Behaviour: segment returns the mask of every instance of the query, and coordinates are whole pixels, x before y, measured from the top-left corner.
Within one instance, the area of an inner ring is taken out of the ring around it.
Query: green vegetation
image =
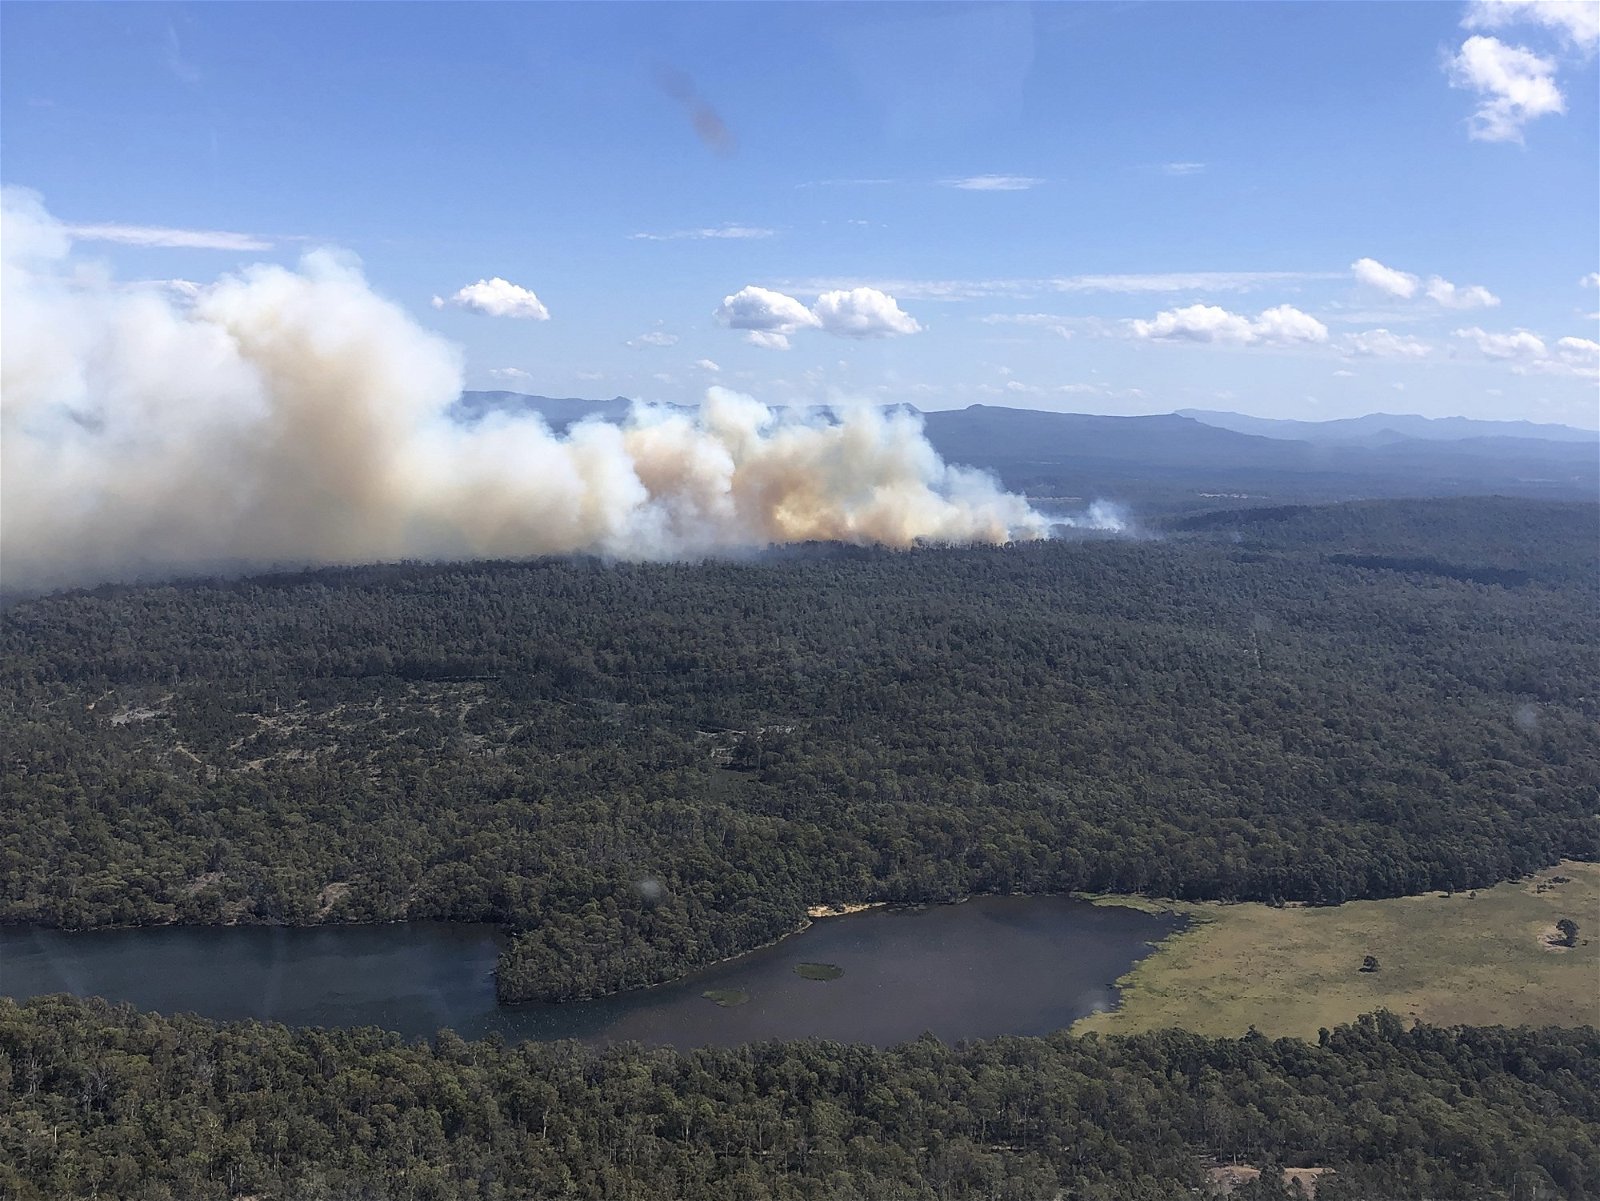
[[[1372,1198],[1586,1198],[1600,1192],[1600,1030],[1409,1029],[1385,1014],[1334,1030],[1321,1040],[1210,1039],[1178,1030],[1127,1037],[1004,1039],[949,1048],[928,1037],[889,1050],[808,1040],[681,1053],[625,1047],[596,1052],[571,1044],[468,1043],[445,1031],[429,1045],[374,1031],[331,1031],[170,1019],[60,997],[0,1005],[0,1196],[25,1201],[118,1197],[121,1201],[332,1201],[487,1201],[491,1198],[734,1201],[858,1198],[862,1201],[1167,1201],[1202,1188],[1214,1163],[1262,1168],[1262,1180],[1233,1196],[1276,1199],[1284,1168],[1322,1168],[1318,1201],[1367,1201]]]
[[[1198,900],[1339,901],[1488,886],[1567,858],[1600,858],[1593,802],[1600,776],[1595,506],[1481,500],[1371,504],[1217,517],[1167,538],[906,552],[803,547],[741,563],[619,565],[580,560],[361,568],[170,586],[108,587],[12,605],[0,631],[4,796],[0,808],[0,920],[68,925],[448,919],[502,921],[515,932],[497,975],[503,999],[565,999],[648,985],[779,938],[821,902],[939,902],[975,892],[1094,890]],[[1425,571],[1333,561],[1332,555],[1414,557],[1422,546],[1433,567]],[[1408,966],[1377,948],[1386,987]]]
[[[801,963],[796,966],[794,970],[796,974],[808,980],[821,981],[827,981],[840,978],[844,973],[842,968],[834,964],[820,963]]]
[[[750,1000],[750,994],[746,991],[738,989],[712,989],[705,991],[701,994],[703,998],[713,1001],[720,1007],[733,1007],[745,1004]]]
[[[1272,907],[1256,904],[1174,904],[1193,919],[1188,929],[1168,939],[1125,978],[1119,1009],[1083,1019],[1075,1032],[1131,1033],[1176,1025],[1208,1035],[1239,1035],[1253,1027],[1269,1036],[1314,1037],[1319,1027],[1331,1027],[1378,1008],[1430,1024],[1515,1024],[1571,1026],[1600,1023],[1600,945],[1581,936],[1572,950],[1551,945],[1562,913],[1600,913],[1600,865],[1566,862],[1526,880],[1471,892],[1350,903],[1337,907]],[[1380,962],[1376,972],[1359,970],[1367,954]]]

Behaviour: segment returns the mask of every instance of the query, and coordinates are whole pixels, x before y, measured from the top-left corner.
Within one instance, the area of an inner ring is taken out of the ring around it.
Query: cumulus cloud
[[[1351,265],[1351,272],[1360,283],[1400,299],[1413,298],[1420,288],[1425,295],[1445,308],[1462,309],[1497,306],[1500,299],[1480,285],[1457,285],[1436,275],[1430,276],[1425,285],[1416,275],[1387,266],[1371,258],[1361,258]]]
[[[674,345],[680,340],[677,335],[662,331],[650,331],[629,340],[626,345],[636,348],[644,346],[653,347],[669,347]]]
[[[1539,26],[1556,33],[1571,47],[1584,52],[1592,52],[1600,42],[1600,5],[1590,0],[1474,0],[1462,21],[1463,27],[1472,30],[1496,30],[1518,24]]]
[[[65,232],[33,196],[6,189],[0,235],[0,566],[9,587],[26,588],[232,568],[584,551],[630,557],[677,558],[808,539],[859,543],[992,542],[1046,536],[1050,526],[1022,497],[1005,493],[985,474],[945,463],[928,443],[914,413],[865,408],[828,416],[778,413],[749,397],[712,387],[698,412],[637,407],[623,424],[586,420],[558,438],[535,416],[502,412],[465,425],[448,416],[464,383],[459,352],[372,290],[350,258],[313,252],[295,269],[261,264],[210,283],[183,307],[157,289],[129,290],[77,269]]]
[[[1500,299],[1481,285],[1456,285],[1438,276],[1431,276],[1426,284],[1426,294],[1443,307],[1454,309],[1468,309],[1482,307],[1494,307],[1500,305]]]
[[[494,378],[508,381],[521,382],[532,379],[531,373],[516,367],[501,367],[490,369],[489,374]]]
[[[995,191],[1019,191],[1032,189],[1045,181],[1037,178],[1011,175],[987,174],[941,181],[945,186],[963,190],[994,192]]]
[[[1477,327],[1456,329],[1453,336],[1471,342],[1484,357],[1502,360],[1530,360],[1542,358],[1548,353],[1543,340],[1533,333],[1521,329],[1505,333],[1493,333]]]
[[[1526,375],[1535,374],[1587,379],[1600,383],[1600,343],[1580,337],[1562,337],[1552,345],[1529,331],[1517,330],[1506,333],[1494,333],[1474,327],[1455,331],[1456,336],[1470,342],[1485,357],[1508,363],[1514,373]]]
[[[257,251],[271,249],[272,243],[254,235],[226,231],[196,230],[109,223],[65,225],[63,231],[74,240],[110,242],[143,247],[222,250],[227,251]]]
[[[878,338],[912,334],[922,331],[921,325],[901,309],[893,297],[875,289],[862,287],[848,290],[829,291],[819,296],[811,311],[824,331],[838,335],[855,338]]]
[[[1522,141],[1523,126],[1538,117],[1566,112],[1564,99],[1555,81],[1556,63],[1523,47],[1508,45],[1491,36],[1475,35],[1463,42],[1459,51],[1448,63],[1450,85],[1478,92],[1479,104],[1468,125],[1471,138],[1485,141]]]
[[[548,309],[532,291],[499,277],[493,277],[465,286],[448,298],[435,296],[432,301],[433,307],[442,308],[449,305],[487,316],[540,320],[548,320],[550,316]]]
[[[791,295],[751,285],[725,297],[713,315],[727,327],[746,331],[746,342],[769,349],[790,349],[789,336],[803,329],[817,329],[839,336],[855,338],[881,338],[921,332],[921,325],[901,309],[894,298],[876,289],[862,287],[824,292],[810,308]]]
[[[784,293],[750,285],[724,298],[713,314],[717,319],[730,328],[762,332],[790,333],[800,329],[818,326],[818,320],[802,302]]]
[[[720,365],[713,361],[706,358],[702,358],[695,361],[693,365],[698,369],[712,373],[716,373],[722,371]]]
[[[1592,374],[1600,365],[1600,343],[1593,340],[1575,337],[1562,337],[1556,342],[1556,358],[1566,365],[1582,372]]]
[[[1134,319],[1127,325],[1132,334],[1139,339],[1237,345],[1284,345],[1298,343],[1322,343],[1328,340],[1328,328],[1312,316],[1286,304],[1266,310],[1254,318],[1234,313],[1217,306],[1196,304],[1159,313],[1153,320]]]
[[[1359,356],[1420,359],[1432,354],[1432,347],[1420,339],[1406,335],[1399,335],[1383,328],[1350,334],[1345,340],[1345,347],[1348,353]]]
[[[1409,299],[1415,294],[1420,282],[1417,276],[1387,266],[1371,258],[1361,258],[1351,265],[1351,271],[1359,282],[1398,298]]]
[[[1600,272],[1592,272],[1580,279],[1579,282],[1579,287],[1600,287]]]

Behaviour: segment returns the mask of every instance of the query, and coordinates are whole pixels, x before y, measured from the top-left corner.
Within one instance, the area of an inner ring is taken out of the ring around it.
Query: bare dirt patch
[[[1242,1185],[1254,1182],[1261,1174],[1259,1169],[1246,1165],[1220,1165],[1207,1169],[1206,1173],[1210,1189],[1214,1192],[1226,1195]]]
[[[193,896],[214,885],[220,884],[224,878],[224,874],[219,871],[208,871],[197,876],[188,882],[186,889],[188,895]]]
[[[340,882],[330,882],[321,889],[318,896],[318,911],[317,916],[319,920],[325,920],[338,902],[351,888],[350,883]]]
[[[1261,1170],[1250,1165],[1231,1164],[1214,1166],[1207,1169],[1208,1187],[1215,1194],[1228,1195],[1241,1186],[1254,1182],[1262,1175]],[[1332,1169],[1321,1167],[1283,1168],[1282,1181],[1285,1187],[1291,1189],[1297,1185],[1304,1196],[1309,1199],[1315,1198],[1321,1177],[1332,1173]]]
[[[812,906],[807,909],[807,916],[812,919],[847,915],[883,906],[886,902],[870,902],[866,903],[849,903],[829,904]]]
[[[1574,949],[1566,943],[1563,935],[1557,925],[1553,923],[1540,929],[1538,933],[1539,944],[1542,950],[1553,953],[1564,953]]]
[[[1284,1185],[1288,1187],[1298,1184],[1301,1190],[1307,1198],[1315,1199],[1322,1175],[1332,1174],[1332,1169],[1324,1167],[1307,1167],[1305,1168],[1285,1168],[1283,1174]]]

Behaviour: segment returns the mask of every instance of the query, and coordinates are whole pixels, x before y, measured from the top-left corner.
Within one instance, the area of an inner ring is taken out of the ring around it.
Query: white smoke
[[[713,387],[698,414],[640,408],[622,426],[587,420],[558,438],[537,417],[494,415],[467,427],[446,416],[463,387],[459,354],[368,287],[355,262],[330,252],[310,253],[296,270],[262,264],[198,289],[187,301],[163,286],[124,286],[70,258],[70,236],[31,193],[7,189],[3,207],[3,336],[0,345],[0,563],[6,588],[23,589],[236,567],[589,551],[624,557],[677,558],[806,539],[888,544],[994,542],[1046,536],[1048,521],[982,473],[942,463],[911,414],[864,409],[840,417],[780,416],[749,397]]]

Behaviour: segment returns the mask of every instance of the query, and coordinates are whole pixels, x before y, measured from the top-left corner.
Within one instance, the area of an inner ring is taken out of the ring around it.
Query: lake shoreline
[[[929,1032],[946,1041],[1066,1030],[1079,1016],[1118,1004],[1114,981],[1176,925],[1171,918],[1102,909],[1060,893],[1029,896],[996,894],[922,906],[867,905],[851,923],[807,918],[784,938],[704,967],[671,982],[588,1000],[500,1005],[493,975],[502,945],[500,927],[482,923],[423,922],[301,927],[159,927],[91,932],[12,928],[0,942],[8,965],[2,992],[17,998],[64,991],[163,1013],[193,1013],[218,1021],[253,1020],[308,1027],[374,1027],[423,1038],[447,1027],[468,1038],[572,1040],[598,1045],[734,1046],[774,1038],[817,1038],[889,1046]],[[707,991],[748,996],[750,1003],[724,1008],[705,1000]],[[840,970],[821,981],[795,969],[800,960]],[[803,944],[785,941],[810,930]]]

